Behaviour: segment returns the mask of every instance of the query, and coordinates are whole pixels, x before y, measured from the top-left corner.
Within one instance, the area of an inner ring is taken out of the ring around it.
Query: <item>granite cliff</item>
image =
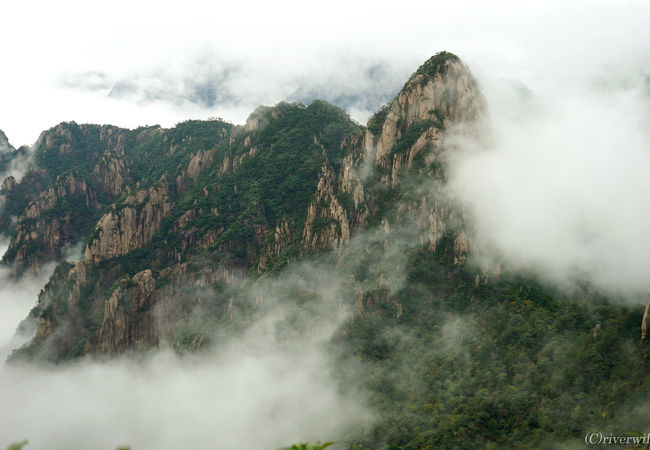
[[[35,147],[36,164],[24,177],[34,187],[26,197],[4,261],[19,269],[36,271],[43,262],[61,259],[61,249],[75,242],[84,241],[83,257],[73,264],[63,263],[42,295],[30,318],[39,323],[36,338],[20,352],[24,354],[47,354],[56,359],[91,353],[117,353],[136,346],[153,346],[162,340],[174,343],[178,327],[198,300],[177,295],[183,288],[169,280],[182,279],[182,285],[227,291],[231,282],[250,272],[258,275],[283,269],[290,261],[333,250],[345,260],[353,236],[378,226],[386,235],[380,247],[408,225],[414,245],[433,251],[444,235],[453,242],[454,262],[461,265],[470,247],[462,230],[463,219],[441,193],[444,182],[444,136],[447,129],[479,127],[486,117],[485,101],[473,76],[457,57],[443,51],[422,65],[392,102],[370,119],[367,129],[354,123],[345,113],[319,100],[307,106],[285,103],[255,110],[243,128],[216,121],[187,123],[169,131],[153,127],[131,131],[107,126],[62,124],[42,134]],[[403,307],[386,288],[391,268],[385,268],[378,276],[382,282],[366,291],[367,301],[355,300],[359,314],[380,310],[372,305],[391,304],[397,316]],[[236,295],[212,305],[219,319],[247,309]]]
[[[619,422],[630,430],[642,429],[645,408],[633,405],[650,390],[650,355],[647,345],[650,305],[620,305],[589,286],[559,287],[512,267],[482,266],[472,232],[472,217],[450,197],[447,184],[459,137],[490,138],[488,110],[479,85],[465,64],[454,55],[444,51],[431,57],[414,72],[400,92],[362,127],[336,106],[317,100],[307,105],[285,102],[255,109],[242,127],[219,120],[185,121],[168,130],[155,126],[131,129],[66,122],[42,133],[34,147],[14,149],[0,132],[0,235],[11,242],[2,262],[17,278],[53,262],[57,266],[20,329],[36,331],[32,339],[12,353],[10,362],[63,362],[75,359],[139,355],[161,348],[200,353],[235,340],[270,316],[283,316],[273,325],[274,343],[295,345],[331,326],[322,345],[341,393],[363,392],[377,423],[345,440],[353,448],[543,448]]]

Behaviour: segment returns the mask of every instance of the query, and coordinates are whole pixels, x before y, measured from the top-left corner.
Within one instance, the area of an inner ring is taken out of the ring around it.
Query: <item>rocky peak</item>
[[[14,151],[15,150],[11,144],[10,144],[8,139],[4,132],[0,129],[0,152]]]
[[[380,112],[378,117],[373,117],[371,121],[379,122],[373,128],[380,134],[376,136],[371,132],[368,136],[376,145],[376,164],[386,167],[392,166],[390,154],[404,149],[395,147],[398,141],[402,141],[401,147],[411,147],[419,137],[428,132],[431,138],[435,139],[440,131],[454,125],[478,121],[485,115],[485,101],[475,80],[466,65],[456,56],[447,52],[440,52],[429,59],[412,75],[398,95],[387,108]],[[422,142],[420,146],[426,146],[428,142]],[[412,161],[413,154],[407,158]]]
[[[87,215],[88,211],[92,211],[96,204],[96,193],[89,187],[83,178],[71,173],[64,177],[58,177],[53,185],[36,196],[27,206],[19,218],[16,225],[16,230],[3,261],[16,264],[16,268],[20,271],[26,268],[35,273],[39,272],[40,262],[56,259],[57,254],[67,244],[74,242],[83,237],[83,231],[79,225],[88,219]],[[3,194],[15,188],[16,183],[13,177],[8,177],[3,184]]]
[[[74,328],[73,319],[47,315],[46,297],[40,300],[43,322],[39,336],[49,341],[51,329],[74,329],[77,338],[88,337],[84,352],[116,354],[137,345],[149,346],[171,337],[154,320],[153,309],[173,321],[184,320],[184,306],[200,301],[180,296],[182,289],[173,286],[208,287],[217,283],[231,283],[236,272],[278,270],[288,261],[332,250],[343,260],[355,234],[368,227],[377,228],[377,243],[365,247],[365,254],[380,253],[405,231],[423,248],[434,252],[438,242],[454,256],[449,265],[462,266],[472,247],[462,230],[463,217],[440,193],[444,182],[435,163],[441,152],[445,131],[460,124],[477,122],[483,115],[483,100],[477,85],[466,66],[456,56],[442,52],[426,62],[413,74],[397,97],[370,120],[366,133],[342,111],[320,100],[307,105],[282,102],[272,108],[260,106],[250,115],[243,130],[189,121],[168,132],[155,128],[131,131],[107,126],[63,124],[42,135],[37,155],[51,177],[60,176],[59,183],[71,197],[92,187],[110,206],[84,200],[77,204],[97,213],[87,220],[84,256],[62,281],[56,281],[51,297],[63,309],[82,303],[87,309],[77,308],[86,325]],[[360,315],[366,309],[380,315],[386,306],[399,319],[402,306],[394,296],[396,290],[385,269],[376,273],[378,287],[361,299]],[[43,190],[41,209],[26,207],[24,224],[48,211],[69,210],[56,191]],[[44,224],[24,229],[24,249],[48,228]],[[62,227],[55,235],[63,237],[51,246],[67,242],[68,228]],[[69,167],[77,169],[69,184],[62,183]],[[227,315],[232,318],[233,304],[228,300]],[[80,182],[87,182],[84,190],[75,188]],[[87,181],[75,174],[91,174]],[[149,167],[158,168],[153,177]]]
[[[93,181],[100,187],[101,191],[114,197],[118,196],[129,179],[129,171],[123,153],[113,150],[106,150],[100,162],[95,167],[91,175]]]
[[[124,255],[135,249],[144,247],[159,229],[163,219],[169,215],[172,205],[169,198],[166,184],[162,184],[145,190],[140,190],[126,198],[119,206],[115,205],[100,218],[93,233],[93,237],[89,240],[84,252],[84,260],[90,264],[96,264],[102,260]]]
[[[245,127],[245,131],[248,132],[254,131],[260,128],[266,120],[266,116],[272,108],[265,106],[258,106],[249,116],[246,121]]]
[[[15,177],[11,176],[9,176],[4,179],[0,188],[0,192],[1,192],[5,193],[13,190],[17,184]]]

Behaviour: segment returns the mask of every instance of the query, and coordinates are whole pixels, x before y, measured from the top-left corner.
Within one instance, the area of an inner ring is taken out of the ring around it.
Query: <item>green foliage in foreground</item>
[[[27,439],[26,441],[25,439],[24,441],[12,443],[5,449],[7,450],[22,450],[28,443]]]
[[[327,442],[323,444],[319,442],[310,442],[304,443],[295,444],[290,447],[283,448],[283,450],[322,450],[334,444],[334,442]]]
[[[24,440],[24,441],[12,443],[5,449],[8,450],[21,450],[28,444],[28,440]],[[115,449],[118,450],[131,450],[131,446],[119,446]]]

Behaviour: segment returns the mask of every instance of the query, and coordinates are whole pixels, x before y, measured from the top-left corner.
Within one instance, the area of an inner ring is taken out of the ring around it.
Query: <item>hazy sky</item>
[[[347,108],[355,119],[365,122],[368,115],[402,86],[409,74],[430,55],[444,49],[459,54],[482,80],[504,77],[520,79],[538,94],[584,84],[604,70],[647,70],[650,41],[647,30],[650,19],[650,7],[646,1],[598,1],[396,2],[392,1],[311,3],[294,1],[263,2],[139,1],[90,2],[75,0],[52,2],[26,0],[5,3],[0,26],[0,57],[2,61],[0,80],[0,126],[15,146],[33,143],[40,132],[62,121],[111,123],[128,127],[158,123],[166,127],[184,119],[220,116],[240,124],[257,104],[272,104],[284,99],[304,100],[323,96]]]

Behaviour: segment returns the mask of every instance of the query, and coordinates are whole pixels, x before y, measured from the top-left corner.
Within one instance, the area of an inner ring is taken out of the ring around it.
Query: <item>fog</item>
[[[210,7],[191,1],[182,5],[170,2],[115,2],[110,8],[71,0],[60,2],[12,2],[6,6],[0,36],[4,66],[0,78],[0,126],[15,146],[34,143],[40,132],[64,120],[134,126],[159,123],[166,127],[185,119],[219,116],[240,124],[258,104],[326,98],[362,122],[402,86],[412,71],[438,50],[456,52],[473,70],[488,100],[490,133],[478,141],[452,136],[449,140],[449,193],[464,206],[480,262],[528,272],[563,285],[586,281],[631,301],[642,301],[650,290],[650,176],[648,75],[650,68],[650,5],[642,1],[514,2],[460,2],[454,3],[336,2],[328,9],[291,2],[218,5]],[[373,422],[362,393],[343,392],[332,377],[330,356],[324,347],[348,312],[288,339],[279,332],[294,311],[270,307],[243,335],[197,356],[182,356],[171,350],[120,357],[111,361],[83,361],[55,367],[8,365],[0,366],[0,447],[14,441],[29,440],[28,449],[111,449],[130,444],[134,449],[275,448],[298,441],[335,438]],[[13,280],[6,271],[0,271],[0,359],[30,337],[14,331],[33,306],[46,278]],[[279,281],[313,284],[327,304],[340,303],[340,282],[311,271]],[[395,241],[376,266],[377,276],[395,266],[393,256],[416,240]],[[445,345],[456,346],[462,321],[452,317],[443,329]],[[279,284],[258,286],[271,306],[287,294]],[[405,280],[399,272],[389,277],[396,290]],[[76,261],[80,247],[70,246],[65,257]],[[20,176],[25,167],[11,167]]]
[[[135,449],[222,449],[277,448],[301,441],[339,437],[352,427],[363,425],[368,418],[356,398],[340,394],[330,376],[327,360],[311,342],[290,349],[278,344],[272,330],[258,324],[242,339],[214,353],[182,357],[168,350],[150,355],[135,362],[125,357],[108,362],[83,362],[51,368],[4,366],[0,373],[1,396],[4,406],[0,422],[0,436],[7,442],[28,439],[30,449],[112,449],[119,445],[130,445]]]
[[[16,333],[18,326],[33,306],[35,306],[38,293],[45,284],[53,270],[52,266],[43,267],[40,277],[25,277],[19,280],[12,279],[10,270],[6,268],[0,268],[0,360],[4,361],[10,352],[31,337],[20,333]],[[8,246],[8,242],[3,240],[0,243],[0,254],[4,254]]]
[[[358,431],[372,422],[371,413],[364,407],[365,399],[362,393],[346,390],[333,379],[332,353],[326,348],[340,322],[349,316],[341,304],[342,286],[333,275],[324,274],[306,264],[276,280],[261,281],[248,293],[264,302],[257,319],[243,333],[220,339],[214,347],[196,354],[178,353],[163,343],[159,350],[127,354],[111,360],[86,359],[57,366],[22,363],[4,364],[0,367],[0,397],[5,406],[0,414],[0,446],[28,439],[30,449],[114,449],[119,445],[128,445],[135,449],[273,449],[304,441],[343,439],[352,431]],[[3,361],[11,350],[27,340],[30,336],[14,336],[14,329],[36,303],[36,294],[46,279],[10,280],[4,271],[0,280],[0,348]],[[296,308],[290,296],[297,291],[308,290],[319,299],[311,308]]]
[[[646,205],[650,204],[650,177],[646,176],[650,163],[650,133],[647,128],[648,98],[644,78],[631,72],[627,85],[615,85],[617,74],[594,85],[570,92],[557,92],[535,95],[519,83],[486,84],[485,89],[490,107],[490,133],[477,142],[460,141],[451,156],[451,191],[467,208],[482,262],[501,262],[514,269],[540,274],[557,283],[590,282],[610,293],[622,294],[635,301],[642,301],[650,290],[648,271],[650,267],[650,213]]]
[[[364,123],[370,113],[369,107],[390,97],[419,65],[437,51],[448,50],[460,55],[483,80],[502,77],[521,79],[536,92],[579,87],[598,70],[625,76],[629,70],[645,71],[650,58],[647,27],[650,17],[650,6],[644,1],[598,0],[525,2],[502,0],[488,4],[472,0],[453,2],[407,2],[398,4],[393,1],[354,2],[334,1],[327,7],[284,0],[271,4],[255,0],[240,5],[234,2],[207,5],[194,0],[180,4],[164,1],[114,2],[112,8],[71,0],[55,4],[37,0],[7,4],[0,32],[0,41],[13,43],[2,48],[3,68],[0,78],[0,126],[16,146],[34,143],[40,132],[68,119],[83,123],[107,123],[131,127],[159,123],[165,127],[189,118],[222,117],[240,124],[258,104],[270,105],[285,99],[304,101],[321,96],[347,109],[354,118]]]

